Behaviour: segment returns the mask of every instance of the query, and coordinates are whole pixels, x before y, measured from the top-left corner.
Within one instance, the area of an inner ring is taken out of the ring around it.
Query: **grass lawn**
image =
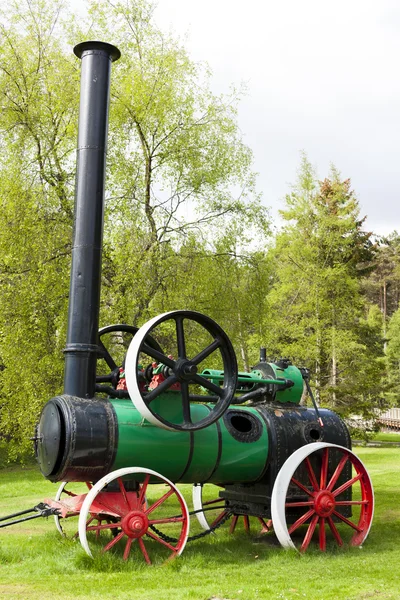
[[[372,441],[384,441],[395,442],[400,443],[400,432],[380,432],[373,436]]]
[[[371,600],[400,599],[400,448],[359,448],[355,450],[368,468],[375,488],[376,512],[370,534],[362,548],[333,549],[324,554],[314,549],[303,555],[281,549],[273,534],[257,535],[258,528],[254,523],[253,534],[247,535],[241,524],[232,536],[225,524],[216,534],[188,544],[181,557],[167,564],[150,566],[130,559],[125,563],[119,557],[108,553],[93,560],[86,556],[78,542],[62,538],[55,528],[53,519],[39,519],[0,530],[0,599],[64,600],[96,598],[109,599],[171,600],[182,599],[206,600],[211,599],[252,600],[257,598],[331,600]],[[43,479],[36,469],[17,469],[0,470],[0,516],[27,508],[54,494],[58,486]],[[181,486],[189,499],[191,486]]]

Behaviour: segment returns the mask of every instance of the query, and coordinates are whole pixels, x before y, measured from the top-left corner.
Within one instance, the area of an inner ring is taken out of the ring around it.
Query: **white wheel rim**
[[[118,478],[137,473],[148,474],[156,477],[171,486],[174,491],[182,503],[184,514],[187,525],[182,542],[181,547],[176,554],[178,556],[182,553],[186,544],[189,533],[189,511],[185,500],[178,488],[168,479],[157,472],[151,469],[135,467],[127,467],[111,472],[98,481],[90,490],[85,499],[82,506],[79,517],[78,529],[80,542],[86,553],[93,558],[88,544],[86,532],[86,525],[89,512],[93,501],[101,490],[112,481]]]
[[[195,515],[201,527],[205,530],[209,530],[210,528],[209,524],[207,520],[203,511],[203,504],[202,500],[203,484],[194,484],[192,490],[192,496],[193,504],[195,512]]]
[[[55,501],[59,501],[61,498],[62,493],[65,487],[68,482],[63,481],[60,485],[55,496]],[[65,537],[65,534],[66,535],[61,526],[60,519],[59,515],[54,515],[55,524],[57,529],[62,536]]]
[[[137,374],[137,364],[140,348],[143,342],[150,331],[161,319],[175,313],[177,311],[170,311],[157,316],[151,319],[141,327],[132,340],[128,349],[125,362],[125,376],[129,395],[133,403],[143,418],[147,419],[151,423],[157,426],[172,431],[176,430],[172,427],[168,426],[157,418],[149,409],[145,403],[138,385]]]
[[[371,487],[373,498],[373,490],[372,483],[366,470],[364,465],[357,455],[350,450],[339,445],[321,442],[316,442],[304,446],[295,451],[286,461],[280,470],[274,484],[271,499],[271,513],[274,530],[279,541],[283,547],[297,549],[289,534],[286,522],[286,513],[285,506],[287,491],[292,478],[298,466],[309,456],[316,451],[326,448],[334,448],[343,449],[356,458],[365,470],[367,476]],[[367,530],[363,538],[363,542],[368,535],[371,525],[373,516],[374,506],[372,506],[372,516]]]

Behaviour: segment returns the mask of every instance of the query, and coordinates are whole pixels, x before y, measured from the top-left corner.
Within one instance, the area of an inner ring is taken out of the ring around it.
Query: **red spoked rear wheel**
[[[182,495],[173,483],[156,472],[149,469],[132,467],[117,470],[105,476],[90,490],[82,507],[79,519],[79,535],[82,546],[89,556],[94,556],[89,546],[102,552],[115,551],[120,553],[125,561],[133,554],[151,565],[153,557],[156,561],[169,559],[180,555],[185,547],[189,531],[189,515],[186,503]],[[93,523],[95,517],[98,521]]]
[[[360,546],[368,535],[372,521],[374,508],[374,497],[372,483],[365,467],[359,458],[349,449],[336,445],[319,442],[302,447],[292,454],[283,465],[276,479],[271,500],[272,519],[275,532],[282,546],[289,548],[295,548],[303,552],[307,550],[312,542],[316,542],[321,551],[325,551],[329,542],[340,546],[347,544],[353,546]]]

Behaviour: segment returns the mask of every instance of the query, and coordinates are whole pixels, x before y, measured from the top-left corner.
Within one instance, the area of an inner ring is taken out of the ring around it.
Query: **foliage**
[[[142,324],[159,309],[196,307],[215,314],[219,311],[221,291],[230,286],[227,278],[222,281],[213,262],[215,251],[220,253],[218,264],[228,277],[235,269],[238,244],[243,255],[251,257],[245,231],[251,227],[251,244],[258,235],[264,236],[268,228],[267,213],[256,194],[251,151],[243,143],[237,123],[237,108],[242,92],[233,90],[229,96],[215,97],[209,87],[210,70],[192,62],[180,41],[159,31],[153,23],[153,6],[142,0],[126,2],[89,2],[87,19],[75,20],[60,1],[24,0],[12,3],[1,15],[0,76],[1,117],[0,126],[0,200],[1,204],[0,247],[0,335],[1,435],[9,444],[10,460],[22,455],[32,447],[29,439],[43,403],[62,388],[62,349],[64,345],[73,218],[74,149],[75,145],[80,65],[63,40],[108,39],[122,48],[122,58],[113,68],[110,124],[101,324],[120,322]],[[209,267],[215,272],[211,279],[206,275]],[[190,297],[186,288],[192,288],[194,295]]]
[[[0,376],[1,400],[1,430],[3,438],[9,442],[10,459],[23,454],[32,447],[28,437],[33,435],[33,425],[46,397],[60,389],[62,368],[61,349],[65,340],[64,314],[66,309],[72,228],[73,196],[73,170],[71,155],[75,138],[77,70],[70,58],[65,58],[57,36],[60,4],[55,2],[50,8],[40,0],[1,14],[0,79],[0,94],[2,105],[2,117],[0,123],[0,202],[1,206],[0,247],[0,302],[1,312],[0,335],[0,354],[2,365]],[[60,94],[60,79],[64,81]]]
[[[344,414],[352,412],[368,415],[382,397],[381,379],[384,367],[381,340],[381,323],[377,323],[372,314],[366,318],[359,280],[370,264],[374,249],[370,241],[370,234],[363,231],[357,202],[348,180],[342,181],[338,172],[332,167],[330,177],[319,183],[310,162],[303,156],[298,182],[286,199],[287,208],[281,212],[286,224],[276,238],[275,257],[275,282],[269,297],[269,314],[274,315],[272,325],[267,332],[269,352],[272,356],[283,355],[290,357],[295,364],[300,362],[310,369],[315,379],[317,398]]]

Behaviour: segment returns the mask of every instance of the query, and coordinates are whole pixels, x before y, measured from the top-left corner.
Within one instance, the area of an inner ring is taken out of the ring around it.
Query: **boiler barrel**
[[[350,442],[346,428],[338,415],[322,408],[320,412],[325,424],[322,430],[318,424],[314,410],[296,407],[282,408],[265,406],[249,407],[232,406],[221,419],[207,428],[192,432],[172,431],[156,427],[145,420],[129,400],[85,399],[63,395],[51,399],[43,409],[36,437],[36,454],[43,475],[52,481],[96,481],[112,470],[134,466],[153,469],[175,482],[200,483],[211,482],[220,484],[243,483],[259,481],[277,471],[289,455],[299,447],[318,440],[350,447]],[[169,410],[171,419],[180,399],[170,392],[164,400],[164,411]],[[192,405],[192,414],[197,421],[206,416],[211,407],[206,404]]]

